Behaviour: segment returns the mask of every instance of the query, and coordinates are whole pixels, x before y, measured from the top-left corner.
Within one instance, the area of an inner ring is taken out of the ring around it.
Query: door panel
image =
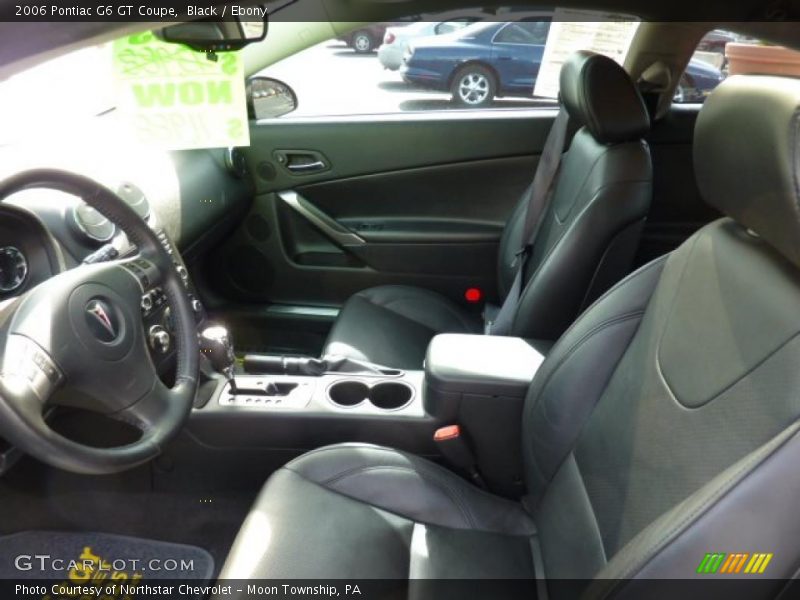
[[[251,170],[255,174],[258,193],[293,189],[313,183],[338,181],[358,176],[393,173],[416,168],[456,164],[495,158],[533,156],[539,154],[556,113],[549,110],[519,111],[515,110],[478,113],[467,111],[437,112],[338,118],[280,119],[253,124],[251,128],[251,146],[243,150]],[[328,171],[293,175],[280,165],[277,154],[294,150],[319,153],[329,160]]]
[[[210,257],[207,271],[212,286],[222,296],[239,304],[224,307],[227,322],[248,321],[237,334],[241,347],[291,347],[308,351],[308,338],[291,343],[291,331],[315,329],[321,346],[325,328],[319,324],[334,317],[336,312],[308,314],[302,307],[338,307],[353,294],[368,287],[387,284],[416,285],[437,291],[466,306],[464,290],[478,286],[493,300],[496,296],[496,266],[498,246],[505,222],[532,179],[541,150],[554,116],[554,111],[546,111],[443,114],[419,114],[370,118],[279,120],[252,126],[251,147],[243,150],[256,181],[257,195],[250,211],[232,237]],[[303,157],[324,159],[325,170],[297,173],[285,168],[286,161]],[[253,333],[262,327],[271,331],[269,341]],[[274,311],[273,306],[294,307],[299,310]]]
[[[510,159],[428,168],[429,187],[417,193],[404,192],[397,174],[388,175],[386,184],[378,176],[361,186],[344,185],[340,194],[334,186],[326,188],[318,204],[313,189],[299,190],[308,203],[360,242],[335,239],[272,192],[258,195],[235,235],[213,255],[215,283],[228,297],[247,302],[273,302],[297,305],[338,306],[354,293],[371,286],[386,284],[422,285],[460,301],[466,288],[478,286],[491,295],[495,292],[497,249],[504,221],[530,181],[535,159]],[[493,192],[488,183],[505,178],[505,183]],[[450,202],[430,200],[444,195]],[[455,176],[462,185],[449,185]],[[406,189],[415,190],[413,182]]]

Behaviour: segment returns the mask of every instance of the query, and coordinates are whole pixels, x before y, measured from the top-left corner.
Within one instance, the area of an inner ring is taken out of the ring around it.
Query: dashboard
[[[101,175],[93,177],[113,190],[155,231],[186,287],[198,325],[207,317],[203,302],[190,276],[186,257],[196,258],[213,249],[215,242],[226,234],[245,213],[252,198],[252,192],[239,166],[233,169],[231,151],[198,150],[168,153],[156,164],[150,156],[149,168],[131,169],[132,175],[123,174],[112,177]],[[21,295],[54,275],[83,264],[108,261],[133,255],[137,250],[114,224],[78,197],[48,189],[32,189],[12,195],[0,204],[0,305]],[[141,300],[142,317],[151,356],[160,373],[167,374],[174,365],[173,322],[163,292],[157,287],[145,291]],[[92,172],[82,168],[82,174],[93,176]]]

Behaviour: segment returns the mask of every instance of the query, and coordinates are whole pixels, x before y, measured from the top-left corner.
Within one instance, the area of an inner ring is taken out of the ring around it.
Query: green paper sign
[[[249,145],[249,132],[242,57],[236,52],[217,53],[217,61],[209,60],[205,54],[194,51],[185,46],[161,42],[150,32],[125,37],[115,42],[113,51],[117,96],[117,108],[128,123],[139,143],[166,149],[210,148]]]

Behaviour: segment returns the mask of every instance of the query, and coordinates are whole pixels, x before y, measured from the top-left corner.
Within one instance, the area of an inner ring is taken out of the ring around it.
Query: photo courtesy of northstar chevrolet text
[[[800,593],[800,369],[800,4],[792,0],[560,0],[556,5],[513,0],[64,0],[0,0],[0,597],[24,600],[238,600],[348,598],[367,600],[786,600]]]

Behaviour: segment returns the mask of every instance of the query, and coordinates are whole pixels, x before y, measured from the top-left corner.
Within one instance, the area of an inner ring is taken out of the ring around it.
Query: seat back
[[[789,578],[800,563],[800,519],[795,508],[800,491],[798,418],[800,414],[800,196],[800,80],[736,76],[721,85],[704,106],[696,126],[695,163],[699,185],[707,201],[729,216],[706,226],[672,254],[645,267],[609,291],[574,324],[553,349],[534,380],[526,402],[523,430],[528,503],[535,515],[547,578],[595,579],[588,597],[649,597],[660,583],[653,579],[703,577],[697,570],[707,553],[726,553],[719,567],[724,573],[769,554],[769,578]]]
[[[512,328],[513,336],[556,340],[583,310],[612,285],[629,272],[652,195],[652,172],[649,148],[642,138],[649,129],[649,117],[640,94],[624,69],[607,57],[587,52],[578,52],[565,64],[561,73],[561,97],[571,123],[580,126],[563,158],[550,204],[544,215],[525,273],[525,283]],[[515,255],[521,246],[528,196],[526,192],[510,219],[501,241],[499,257],[499,289],[502,298],[507,294],[515,276]]]

